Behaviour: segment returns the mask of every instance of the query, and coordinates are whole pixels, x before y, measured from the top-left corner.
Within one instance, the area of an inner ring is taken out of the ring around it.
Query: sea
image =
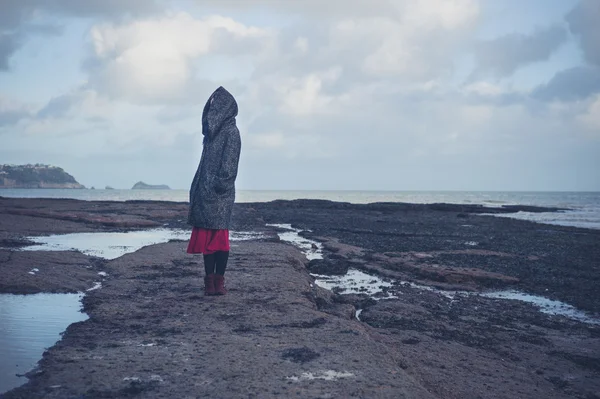
[[[545,224],[571,226],[593,229],[600,229],[600,192],[519,192],[497,191],[339,191],[245,190],[237,190],[236,201],[241,203],[254,202],[267,202],[279,199],[287,200],[302,199],[320,199],[361,204],[380,202],[395,202],[424,204],[431,203],[477,204],[489,207],[496,207],[504,205],[527,205],[564,208],[568,211],[535,213],[529,212],[520,212],[495,216],[529,220]],[[136,190],[70,189],[0,189],[0,196],[22,198],[67,198],[91,201],[95,200],[110,201],[146,200],[188,202],[188,190]]]

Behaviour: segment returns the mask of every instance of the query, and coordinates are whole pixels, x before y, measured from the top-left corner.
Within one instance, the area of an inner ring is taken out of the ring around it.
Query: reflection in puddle
[[[392,287],[398,284],[411,287],[415,289],[435,292],[453,300],[457,296],[480,295],[487,298],[523,301],[536,306],[541,312],[552,315],[558,315],[589,324],[600,325],[600,319],[589,315],[566,303],[539,296],[513,291],[485,292],[481,293],[462,291],[446,291],[427,286],[404,281],[394,281],[388,282],[376,276],[369,275],[356,269],[350,269],[344,276],[333,276],[312,274],[317,285],[326,289],[333,290],[341,294],[358,294],[363,293],[378,299],[399,298],[389,293],[385,296],[381,295],[382,287]],[[281,240],[291,243],[301,249],[308,259],[323,259],[321,243],[301,237],[298,233],[303,230],[293,228],[290,224],[267,224],[270,226],[290,231],[278,233]],[[474,242],[467,242],[466,245],[478,245]],[[357,318],[361,314],[357,312]]]
[[[54,345],[60,338],[60,334],[72,323],[88,319],[86,314],[80,312],[82,294],[46,294],[24,295],[0,294],[0,393],[4,392],[21,385],[27,381],[25,377],[17,377],[17,374],[22,375],[34,368],[45,349]]]
[[[33,246],[25,247],[21,250],[30,251],[63,251],[76,250],[88,255],[111,260],[136,251],[145,246],[167,242],[171,240],[188,240],[190,236],[190,231],[171,229],[153,229],[140,231],[103,233],[79,233],[47,236],[29,237],[28,239],[39,244]],[[230,241],[237,241],[252,240],[263,238],[263,234],[252,232],[231,232]]]

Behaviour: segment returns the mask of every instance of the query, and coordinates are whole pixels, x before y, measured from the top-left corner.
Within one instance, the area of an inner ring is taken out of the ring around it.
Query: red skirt
[[[229,235],[229,231],[225,229],[216,230],[214,229],[207,229],[194,227],[191,236],[187,249],[187,253],[193,254],[200,253],[207,255],[213,254],[218,251],[230,251]]]

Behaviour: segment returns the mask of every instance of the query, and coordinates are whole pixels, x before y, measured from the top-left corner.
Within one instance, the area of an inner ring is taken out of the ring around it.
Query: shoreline
[[[446,297],[434,291],[423,291],[398,280],[450,289],[482,290],[515,287],[541,292],[596,313],[600,307],[597,299],[589,298],[597,272],[600,231],[542,224],[475,214],[479,208],[414,204],[380,204],[360,205],[314,200],[235,204],[234,230],[261,232],[263,238],[233,243],[228,296],[218,299],[202,297],[199,259],[184,253],[185,243],[176,241],[149,246],[110,261],[74,252],[34,252],[0,249],[0,266],[5,277],[0,292],[17,288],[25,292],[74,292],[89,289],[102,271],[107,274],[100,289],[85,293],[84,306],[91,319],[70,326],[60,342],[48,350],[29,383],[0,397],[61,397],[75,395],[122,397],[139,393],[141,397],[208,395],[230,388],[231,397],[276,397],[299,393],[300,397],[313,397],[329,393],[335,396],[400,397],[408,391],[408,397],[540,397],[557,398],[592,395],[599,392],[600,327],[541,313],[534,306],[514,301],[477,297]],[[150,201],[120,202],[0,198],[0,247],[25,245],[24,237],[62,233],[125,232],[156,227],[184,229],[187,204]],[[309,273],[339,275],[356,268],[394,281],[375,297],[362,293],[339,295],[317,287]],[[323,244],[323,258],[308,262],[293,245],[282,243],[273,224],[290,224],[305,237]],[[222,346],[236,342],[235,350],[220,354],[200,336],[222,337]],[[45,265],[36,276],[27,274],[33,264]],[[207,370],[215,359],[220,375]],[[355,347],[358,358],[344,348]],[[215,329],[196,330],[207,323]],[[265,371],[282,368],[282,375]]]
[[[565,257],[582,258],[582,254],[562,243],[562,253],[556,250],[552,253],[540,252],[538,248],[528,248],[532,243],[527,241],[543,239],[549,241],[541,247],[559,244],[566,238],[574,241],[578,237],[586,237],[589,241],[584,248],[593,250],[584,256],[592,269],[600,257],[600,231],[581,227],[550,225],[508,218],[499,218],[489,215],[501,215],[526,209],[532,212],[560,212],[562,208],[515,206],[490,208],[479,205],[386,203],[356,204],[319,200],[276,200],[271,202],[249,203],[235,203],[234,222],[236,230],[263,232],[269,223],[291,223],[303,230],[306,237],[330,236],[348,243],[363,244],[369,254],[354,263],[374,262],[382,264],[386,267],[364,267],[365,271],[389,277],[405,277],[409,280],[444,289],[472,289],[478,282],[445,281],[453,278],[452,272],[458,272],[469,278],[469,273],[462,270],[471,268],[491,273],[506,273],[509,277],[523,280],[520,284],[526,291],[547,296],[575,305],[580,309],[600,313],[600,298],[592,304],[571,300],[573,292],[566,291],[561,295],[547,287],[536,291],[536,280],[528,281],[533,276],[518,274],[518,265],[500,265],[491,261],[494,257],[522,264],[524,260],[553,262],[557,254],[565,263]],[[0,197],[0,214],[4,214],[4,223],[0,227],[0,249],[9,250],[35,244],[27,236],[76,233],[113,232],[127,232],[151,229],[173,229],[190,230],[186,223],[187,203],[180,202],[135,200],[123,202],[109,201],[90,201],[70,199],[28,199]],[[434,258],[448,258],[448,264],[440,265],[431,260],[415,267],[415,259],[405,259],[399,262],[394,261],[394,241],[404,240],[408,245],[401,252],[412,252],[412,257],[418,257],[423,246],[434,253]],[[347,228],[348,218],[354,214],[361,215],[360,228]],[[512,237],[507,237],[512,242],[492,242],[520,232],[524,241],[518,242]],[[431,262],[434,268],[451,270],[450,279],[426,266]],[[500,251],[509,243],[511,248],[522,247],[518,254]],[[488,288],[505,287],[504,283],[491,281]],[[103,263],[103,259],[84,257],[87,261]],[[486,221],[479,226],[470,225],[470,220]],[[448,244],[433,240],[436,236],[445,237]],[[331,269],[339,266],[332,263],[329,258],[324,261]],[[0,292],[20,293],[17,289],[8,291],[0,285]],[[337,220],[331,216],[331,212],[344,214]],[[384,220],[386,215],[394,215],[390,220]],[[568,265],[561,265],[558,271],[566,269]],[[25,290],[24,293],[48,291]],[[457,237],[464,237],[463,241],[456,243]],[[477,265],[483,260],[490,264]],[[417,244],[410,241],[426,241]],[[548,236],[562,236],[557,239]]]
[[[570,226],[600,230],[600,192],[501,192],[435,191],[334,191],[280,191],[238,190],[236,199],[238,204],[244,204],[271,202],[278,200],[318,199],[355,204],[392,203],[427,205],[437,204],[455,206],[481,206],[494,212],[497,216],[501,216],[551,225]],[[122,203],[128,201],[155,201],[173,203],[187,203],[189,194],[188,190],[143,190],[139,193],[134,190],[90,190],[86,192],[70,190],[57,190],[49,192],[42,190],[9,190],[5,193],[0,192],[0,197],[13,198],[65,198],[89,201],[112,201]],[[539,207],[565,210],[558,212],[537,212]],[[496,208],[504,209],[507,213],[502,215],[497,212]],[[509,209],[514,206],[519,206],[519,209]],[[531,205],[533,212],[528,211]]]

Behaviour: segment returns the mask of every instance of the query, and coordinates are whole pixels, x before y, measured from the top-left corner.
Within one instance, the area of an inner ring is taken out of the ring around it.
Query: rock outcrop
[[[28,188],[83,189],[85,187],[76,181],[74,177],[66,172],[61,168],[49,165],[37,164],[33,165],[29,164],[27,165],[0,165],[0,188]]]
[[[157,190],[157,189],[164,190],[169,190],[170,188],[169,186],[165,185],[153,185],[147,184],[141,181],[139,181],[131,188],[134,189],[138,189]]]

